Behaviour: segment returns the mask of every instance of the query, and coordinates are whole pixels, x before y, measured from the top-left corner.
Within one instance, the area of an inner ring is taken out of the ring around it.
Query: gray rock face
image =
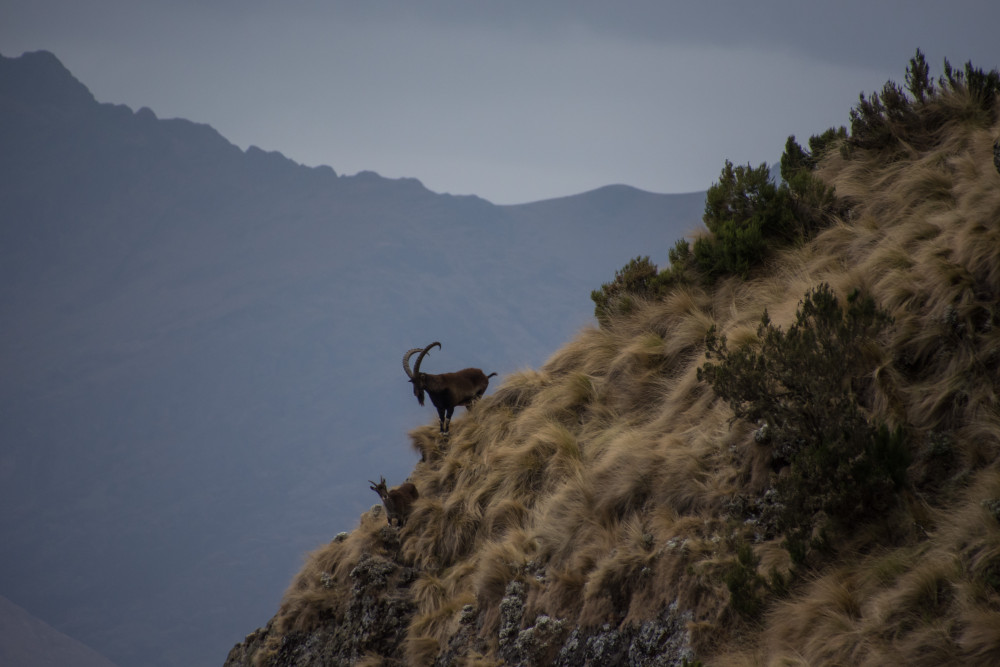
[[[331,619],[329,623],[308,632],[294,632],[280,636],[276,634],[272,623],[248,636],[245,641],[232,648],[224,667],[255,667],[262,664],[271,667],[325,667],[354,665],[366,654],[376,654],[388,659],[384,664],[402,660],[402,647],[407,628],[415,608],[411,600],[409,588],[414,579],[413,570],[387,558],[365,553],[350,574],[353,583],[346,611],[341,622]]]
[[[532,623],[523,629],[525,588],[521,582],[513,581],[508,586],[500,605],[501,626],[499,632],[500,655],[507,664],[527,665],[532,664],[551,664],[553,655],[557,652],[567,632],[565,621],[543,614],[536,617]]]
[[[353,665],[363,658],[378,656],[384,665],[405,665],[403,650],[406,629],[415,608],[409,598],[409,585],[413,580],[413,571],[385,558],[365,554],[350,576],[355,580],[347,612],[341,623],[334,622],[309,632],[294,632],[279,637],[271,624],[251,634],[231,651],[224,667],[320,667]],[[673,603],[666,607],[658,617],[641,623],[618,626],[607,624],[597,628],[572,627],[564,620],[541,614],[527,622],[525,618],[525,586],[514,580],[508,586],[500,605],[500,625],[497,638],[498,656],[506,665],[572,667],[618,665],[633,667],[677,667],[695,660],[686,625],[691,618]],[[458,628],[446,648],[434,661],[434,667],[450,667],[463,664],[470,655],[488,653],[487,642],[481,637],[482,611],[470,604],[462,610]]]
[[[499,626],[493,642],[481,635],[487,610],[468,603],[460,612],[457,627],[444,649],[433,660],[434,667],[451,667],[464,664],[473,656],[489,655],[493,646],[504,665],[574,667],[617,665],[632,667],[679,667],[695,660],[687,625],[692,616],[671,603],[656,617],[639,623],[593,627],[571,626],[569,621],[542,613],[530,618],[526,612],[527,587],[521,580],[510,581],[499,604]],[[248,636],[245,641],[232,649],[224,667],[320,667],[353,665],[364,659],[381,660],[381,665],[405,665],[405,634],[415,610],[410,587],[418,573],[393,558],[365,553],[350,574],[352,584],[343,615],[310,631],[279,634],[272,623]],[[384,542],[391,545],[396,532],[387,525],[383,530]],[[542,580],[545,574],[539,570],[534,573]]]
[[[570,627],[566,621],[541,614],[524,627],[524,586],[515,580],[509,585],[500,605],[501,626],[499,632],[500,657],[509,665],[521,665],[567,667],[618,665],[633,667],[678,667],[695,659],[686,625],[691,618],[672,603],[657,617],[638,625],[628,624],[617,627],[607,624],[598,628]]]

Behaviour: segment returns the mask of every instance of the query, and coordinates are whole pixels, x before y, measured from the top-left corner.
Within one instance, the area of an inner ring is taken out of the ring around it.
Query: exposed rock
[[[617,629],[607,624],[598,629],[574,628],[567,639],[553,664],[557,666],[568,667],[574,666],[625,665],[632,667],[679,667],[686,662],[694,662],[695,655],[691,647],[691,636],[686,627],[691,618],[690,614],[679,611],[677,603],[672,603],[655,619],[646,621],[640,625],[628,624]]]
[[[522,583],[518,581],[512,581],[508,585],[500,604],[500,616],[501,620],[499,635],[500,656],[508,663],[517,664],[523,662],[517,641],[523,616],[525,591]]]
[[[405,665],[403,652],[406,629],[415,610],[408,590],[416,572],[386,557],[364,554],[350,574],[353,584],[342,621],[332,620],[310,631],[279,634],[272,623],[250,635],[231,650],[224,667],[320,667],[353,665],[364,658],[381,659],[381,665]],[[675,667],[695,660],[687,625],[692,617],[672,603],[656,618],[641,623],[618,626],[606,624],[597,628],[571,627],[567,621],[541,613],[526,623],[525,612],[526,586],[516,579],[509,584],[499,605],[500,622],[497,634],[497,655],[506,665],[570,667],[616,665],[635,667]],[[470,657],[489,654],[488,641],[481,636],[484,611],[469,603],[460,612],[458,627],[446,647],[434,660],[433,667],[452,667],[467,663]]]
[[[468,604],[463,609],[460,616],[460,625],[457,632],[450,639],[447,649],[438,656],[434,663],[434,667],[448,667],[455,665],[462,664],[464,657],[477,653],[483,655],[487,652],[486,643],[480,635],[482,624],[482,617],[474,605]]]
[[[639,624],[626,624],[618,627],[606,624],[598,628],[570,627],[566,621],[541,614],[525,627],[524,621],[525,591],[522,583],[515,581],[509,585],[500,604],[499,655],[509,665],[570,667],[616,665],[626,665],[630,667],[665,667],[680,666],[695,659],[687,624],[691,619],[690,613],[681,612],[676,603],[671,603],[658,617]]]
[[[499,654],[507,664],[518,665],[537,665],[550,664],[565,635],[565,622],[543,614],[536,617],[532,625],[522,628],[525,593],[523,583],[514,580],[508,586],[500,605],[501,626],[499,632]]]
[[[334,619],[308,632],[292,632],[278,636],[271,621],[268,626],[249,635],[244,642],[234,647],[228,657],[224,667],[321,667],[353,665],[367,654],[377,654],[387,659],[388,663],[402,660],[402,648],[407,628],[415,608],[411,600],[409,588],[415,577],[412,569],[385,557],[365,553],[350,573],[353,583],[341,623]]]

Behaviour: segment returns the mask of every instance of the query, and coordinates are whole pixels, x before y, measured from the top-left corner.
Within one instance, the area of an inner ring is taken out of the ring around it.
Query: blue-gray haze
[[[758,163],[776,157],[789,133],[804,137],[847,121],[847,111],[860,92],[878,89],[888,79],[902,80],[905,64],[919,46],[937,74],[944,58],[991,68],[997,65],[995,26],[1000,22],[1000,4],[990,0],[847,0],[802,3],[791,0],[667,2],[644,0],[523,2],[296,0],[280,3],[252,0],[203,3],[168,0],[4,0],[0,24],[0,51],[9,56],[41,48],[52,50],[105,101],[152,107],[162,117],[185,117],[209,123],[238,146],[278,150],[302,164],[331,166],[346,175],[370,168],[391,177],[418,177],[433,191],[478,195],[496,203],[516,203],[576,193],[616,182],[658,192],[703,191],[717,175],[723,160]]]
[[[432,373],[473,365],[504,375],[537,365],[592,318],[589,293],[635,254],[649,254],[662,263],[675,240],[698,227],[703,195],[657,195],[619,185],[560,200],[503,208],[478,198],[433,194],[415,180],[389,180],[372,173],[340,177],[330,168],[305,168],[275,153],[238,149],[208,126],[99,102],[48,52],[0,59],[0,352],[0,535],[0,594],[125,667],[220,664],[231,646],[271,616],[305,553],[355,525],[359,514],[378,501],[366,481],[383,474],[392,484],[402,481],[416,462],[406,431],[436,419],[430,407],[418,407],[399,363],[405,349],[440,339],[443,345],[423,362]]]

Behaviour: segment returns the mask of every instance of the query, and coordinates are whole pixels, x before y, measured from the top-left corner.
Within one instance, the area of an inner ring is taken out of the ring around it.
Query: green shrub
[[[936,87],[923,54],[918,49],[907,67],[905,89],[888,80],[880,92],[860,96],[858,104],[850,112],[850,134],[843,126],[810,138],[808,151],[789,136],[780,162],[782,183],[774,184],[768,164],[737,166],[726,160],[718,181],[707,190],[703,221],[710,234],[697,238],[692,247],[682,239],[670,254],[671,267],[661,272],[645,257],[637,257],[616,273],[615,279],[590,293],[598,320],[604,324],[617,313],[627,313],[633,308],[636,298],[655,298],[666,293],[673,284],[699,281],[712,282],[724,276],[745,277],[776,248],[811,238],[834,219],[847,213],[833,191],[814,174],[822,155],[837,146],[845,155],[856,149],[894,151],[905,145],[920,148],[935,141],[940,125],[955,116],[952,110],[935,102],[943,92],[967,91],[971,100],[969,114],[982,122],[994,122],[1000,86],[1000,73],[996,70],[986,73],[967,62],[963,70],[953,69],[946,59],[943,74]]]
[[[595,315],[599,322],[605,322],[615,313],[623,314],[632,311],[634,297],[651,297],[658,289],[657,281],[658,271],[656,265],[651,262],[649,256],[632,258],[623,268],[617,270],[613,282],[602,284],[601,289],[592,291],[591,298],[595,304]]]
[[[1000,94],[1000,72],[995,69],[987,73],[981,69],[973,67],[971,61],[966,63],[963,71],[954,71],[946,58],[944,64],[944,75],[940,80],[942,86],[954,90],[964,88],[983,111],[994,111],[997,95]]]
[[[925,102],[929,97],[933,97],[936,93],[933,81],[930,76],[929,69],[923,54],[918,48],[914,57],[911,61],[906,73],[906,79],[907,89],[916,101],[921,102]]]
[[[846,129],[842,127],[810,138],[807,152],[789,136],[781,162],[782,184],[775,185],[768,164],[737,166],[726,160],[718,181],[707,190],[703,221],[710,234],[697,238],[693,247],[683,238],[669,252],[670,267],[660,272],[647,256],[634,258],[616,273],[614,280],[591,292],[597,319],[603,324],[615,315],[631,312],[637,298],[655,298],[666,294],[672,285],[697,282],[712,282],[722,276],[733,275],[744,277],[775,248],[811,237],[831,220],[832,215],[840,212],[833,189],[826,185],[813,174],[821,155],[846,139]]]
[[[746,276],[752,266],[760,262],[771,246],[785,243],[794,239],[796,235],[795,222],[792,214],[788,190],[774,185],[767,163],[763,163],[754,168],[749,165],[736,167],[727,159],[718,180],[707,192],[703,221],[711,234],[697,239],[694,246],[694,255],[698,268],[711,280],[723,275]]]
[[[749,345],[730,351],[724,339],[711,330],[706,339],[706,362],[698,371],[698,378],[711,384],[716,394],[730,405],[736,417],[762,425],[776,470],[788,466],[787,474],[780,475],[774,489],[777,502],[766,505],[771,515],[761,518],[785,535],[785,545],[795,562],[801,562],[811,548],[821,547],[825,525],[845,527],[885,510],[895,501],[896,491],[904,485],[910,459],[902,431],[870,423],[860,403],[874,364],[867,351],[892,321],[870,298],[851,293],[844,309],[828,286],[822,285],[807,293],[788,332],[772,325],[765,311],[758,329],[759,346]]]
[[[739,614],[750,619],[757,619],[764,607],[764,594],[767,590],[767,583],[758,571],[760,560],[754,553],[751,545],[743,540],[735,544],[736,558],[729,566],[725,574],[725,581],[730,594],[730,607]]]
[[[829,130],[810,139],[810,151],[805,151],[792,136],[788,138],[781,161],[782,184],[774,184],[768,164],[735,166],[727,160],[717,181],[707,192],[703,221],[711,234],[697,239],[694,246],[694,257],[699,273],[710,281],[725,275],[747,276],[752,267],[760,263],[776,248],[810,238],[829,223],[833,214],[840,213],[834,191],[815,176],[814,171],[823,153],[846,140],[846,128]]]
[[[867,98],[862,94],[856,107],[851,110],[851,135],[845,147],[878,150],[899,148],[903,143],[921,150],[932,144],[942,123],[954,117],[953,111],[935,104],[935,100],[943,93],[966,92],[971,103],[968,110],[972,117],[979,117],[983,124],[992,124],[995,120],[996,99],[1000,91],[1000,73],[995,69],[987,73],[967,62],[962,70],[954,70],[948,60],[944,60],[944,75],[938,79],[938,88],[934,85],[924,56],[919,48],[907,67],[905,90],[889,80],[880,93],[873,93]]]
[[[634,258],[617,271],[612,282],[602,284],[601,289],[591,291],[591,298],[595,305],[595,316],[601,324],[606,324],[613,316],[630,312],[634,307],[636,299],[651,299],[665,295],[673,285],[695,281],[694,262],[689,243],[684,239],[680,239],[668,253],[671,266],[660,272],[648,256]]]
[[[748,166],[735,166],[727,160],[718,181],[707,191],[703,220],[710,233],[697,239],[692,247],[685,239],[678,240],[669,253],[670,267],[660,272],[648,256],[637,256],[616,272],[614,279],[591,292],[597,320],[604,325],[615,315],[631,312],[637,300],[663,297],[673,285],[698,282],[711,282],[725,275],[745,276],[775,248],[812,236],[830,220],[832,214],[838,212],[834,191],[813,175],[819,157],[832,146],[842,142],[847,130],[841,128],[810,138],[810,152],[804,150],[789,136],[781,163],[782,185],[775,185],[766,162],[755,168]]]
[[[798,230],[803,238],[809,238],[828,225],[834,215],[840,215],[844,212],[835,195],[835,190],[815,176],[814,172],[821,156],[834,146],[842,144],[847,136],[846,128],[842,127],[838,129],[830,129],[820,135],[812,136],[809,141],[809,151],[804,150],[795,140],[794,136],[788,137],[780,165],[780,173],[791,195],[791,203]]]
[[[878,149],[894,147],[898,144],[899,140],[913,135],[912,129],[919,124],[919,117],[912,107],[905,93],[893,81],[888,81],[883,87],[881,93],[873,93],[867,98],[861,93],[857,106],[850,111],[851,125],[850,145],[865,149]]]

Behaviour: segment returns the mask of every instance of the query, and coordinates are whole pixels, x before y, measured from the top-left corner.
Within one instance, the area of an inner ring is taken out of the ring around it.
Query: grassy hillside
[[[359,564],[374,557],[408,566],[397,590],[412,606],[401,650],[405,664],[550,663],[572,653],[574,641],[668,617],[684,621],[674,662],[694,657],[708,664],[1000,664],[1000,225],[1000,180],[992,149],[1000,130],[995,73],[947,71],[935,86],[917,58],[907,73],[907,89],[892,86],[858,103],[849,133],[830,133],[809,157],[810,185],[787,192],[799,232],[764,236],[750,263],[698,264],[727,233],[717,226],[698,252],[674,254],[675,266],[621,292],[629,307],[609,309],[600,326],[584,330],[540,367],[512,374],[440,438],[431,422],[409,434],[423,458],[410,477],[421,495],[406,526],[395,534],[378,506],[363,515],[357,529],[310,554],[254,657],[262,665],[281,656],[283,637],[343,621]],[[867,306],[870,325],[851,327]],[[835,296],[823,315],[820,295]],[[833,191],[817,196],[817,183]],[[359,478],[358,494],[371,493]]]

